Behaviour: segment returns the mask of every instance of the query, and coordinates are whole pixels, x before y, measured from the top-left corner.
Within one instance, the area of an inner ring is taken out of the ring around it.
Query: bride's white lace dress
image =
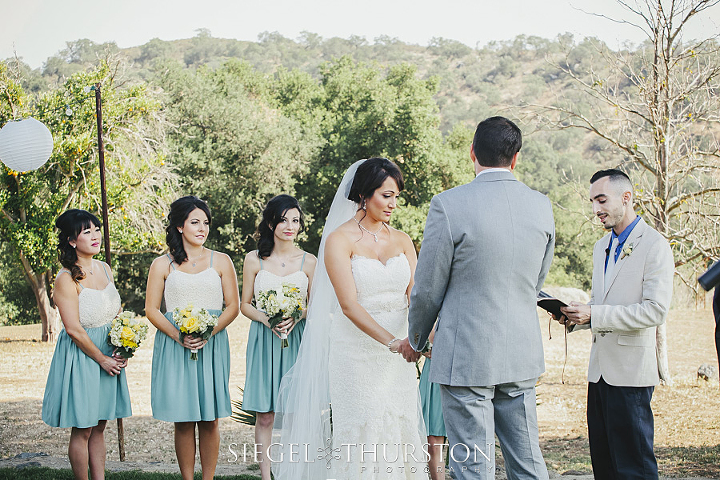
[[[391,353],[388,348],[362,332],[346,317],[339,315],[332,321],[329,366],[329,389],[332,412],[333,450],[332,473],[339,479],[427,479],[425,458],[419,427],[422,419],[418,407],[418,390],[415,365],[405,361],[401,355]],[[358,301],[378,323],[398,338],[405,338],[407,334],[408,309],[406,291],[411,277],[410,266],[405,255],[401,254],[383,263],[376,259],[354,256],[351,261]]]

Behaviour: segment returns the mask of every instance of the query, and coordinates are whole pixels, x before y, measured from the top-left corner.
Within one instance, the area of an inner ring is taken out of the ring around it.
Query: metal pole
[[[111,265],[111,253],[109,231],[109,226],[105,169],[103,133],[101,90],[101,83],[95,85],[96,110],[97,124],[98,150],[101,191],[102,214],[104,229],[105,261]],[[124,429],[122,418],[117,418],[118,440],[120,462],[125,460]]]

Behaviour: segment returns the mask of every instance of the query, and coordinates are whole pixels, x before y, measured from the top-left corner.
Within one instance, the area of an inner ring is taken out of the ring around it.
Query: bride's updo
[[[386,158],[376,157],[367,160],[358,166],[351,186],[347,196],[348,199],[361,205],[365,199],[370,198],[374,193],[385,181],[388,177],[392,177],[396,182],[399,190],[402,191],[404,187],[404,182],[402,174],[397,165]]]
[[[76,239],[83,230],[93,227],[93,226],[102,228],[102,224],[96,216],[84,210],[78,209],[70,209],[61,214],[56,220],[55,225],[59,230],[58,239],[59,260],[63,267],[70,271],[72,279],[76,282],[85,278],[83,271],[76,263],[78,259],[76,251],[69,242]]]

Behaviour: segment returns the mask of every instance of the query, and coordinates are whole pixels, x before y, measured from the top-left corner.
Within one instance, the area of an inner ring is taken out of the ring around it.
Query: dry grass
[[[661,474],[666,476],[695,475],[720,478],[720,394],[717,377],[709,382],[697,381],[697,369],[703,363],[717,365],[714,343],[714,322],[711,310],[672,310],[667,324],[669,343],[669,367],[673,385],[656,387],[652,403],[655,419],[655,449],[659,461]],[[591,471],[585,414],[587,386],[586,375],[591,343],[589,331],[579,331],[568,336],[568,356],[564,385],[560,382],[565,348],[562,329],[555,322],[552,328],[553,340],[547,340],[547,325],[544,325],[546,370],[538,390],[541,401],[538,411],[542,447],[548,466],[562,472],[566,470]]]
[[[0,458],[7,458],[23,452],[44,452],[52,456],[65,457],[70,430],[49,427],[41,421],[41,408],[46,379],[55,345],[40,343],[40,325],[21,326],[0,327],[0,354],[4,360],[0,364]],[[150,398],[151,361],[154,332],[152,325],[150,336],[131,360],[126,370],[133,411],[133,417],[124,420],[126,455],[127,461],[175,463],[173,440],[173,424],[152,419]],[[228,329],[231,345],[231,358],[230,393],[234,396],[245,383],[245,350],[249,321],[240,317]],[[231,443],[253,443],[253,429],[226,418],[220,420],[221,444],[219,464],[234,460],[228,449]],[[115,422],[109,422],[106,436],[109,459],[118,460],[117,432]]]
[[[655,415],[655,442],[662,475],[669,476],[687,475],[720,478],[720,395],[717,378],[710,382],[696,381],[697,367],[703,363],[717,364],[713,341],[714,322],[710,310],[672,310],[668,326],[671,376],[675,384],[656,388],[653,403]],[[7,458],[22,452],[44,452],[61,458],[66,455],[69,431],[46,426],[40,419],[42,396],[54,346],[38,342],[40,335],[40,325],[0,328],[0,433],[0,458]],[[556,323],[552,326],[553,340],[547,340],[547,324],[541,315],[545,342],[546,372],[538,389],[540,403],[538,410],[542,447],[548,466],[561,473],[570,470],[590,472],[589,454],[585,419],[586,373],[590,348],[590,335],[587,331],[574,333],[568,337],[568,356],[564,385],[560,381],[565,348],[562,331]],[[127,370],[134,416],[125,420],[127,460],[139,462],[174,462],[172,425],[152,419],[150,404],[150,373],[152,337],[131,362]],[[231,393],[236,394],[244,382],[245,348],[249,322],[240,318],[229,327],[232,360]],[[222,439],[219,464],[226,463],[233,458],[228,449],[231,443],[253,443],[253,429],[224,418],[220,423]],[[115,423],[108,428],[108,459],[118,459]]]

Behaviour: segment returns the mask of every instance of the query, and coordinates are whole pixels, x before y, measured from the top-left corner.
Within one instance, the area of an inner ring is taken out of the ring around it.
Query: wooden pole
[[[101,88],[101,83],[95,85],[96,110],[97,124],[98,150],[101,191],[102,214],[104,229],[105,261],[111,265],[111,253],[109,231],[109,226],[105,169],[103,134]],[[125,461],[124,432],[123,419],[118,417],[117,421],[118,439],[119,452],[120,462]]]

